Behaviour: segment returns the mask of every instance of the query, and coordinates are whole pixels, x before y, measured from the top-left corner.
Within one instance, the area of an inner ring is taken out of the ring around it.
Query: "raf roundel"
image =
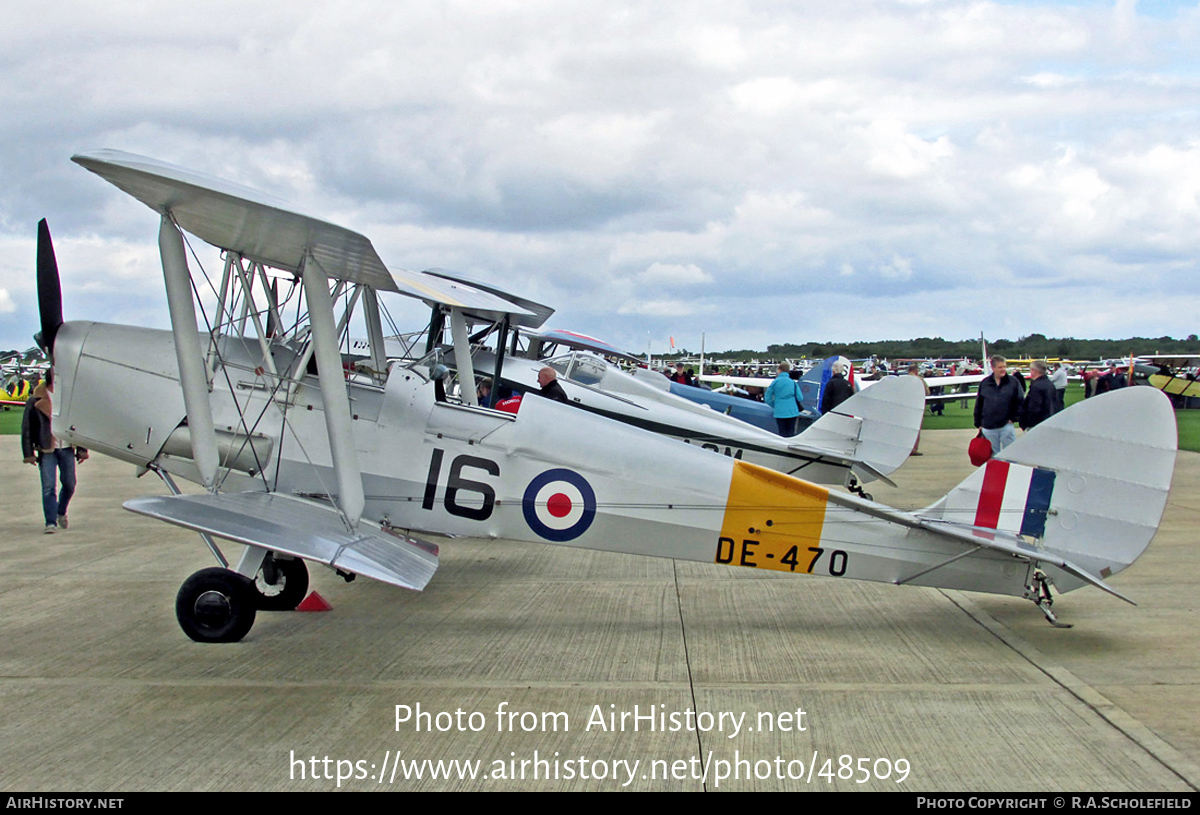
[[[533,479],[525,490],[523,498],[523,511],[526,522],[533,531],[541,537],[554,542],[563,542],[573,540],[585,533],[595,519],[596,507],[595,493],[585,478],[572,470],[558,468],[545,471]]]

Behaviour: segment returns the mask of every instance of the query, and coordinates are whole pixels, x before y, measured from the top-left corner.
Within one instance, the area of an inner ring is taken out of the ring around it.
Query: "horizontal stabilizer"
[[[938,523],[926,522],[922,527],[986,549],[1003,552],[1022,558],[1034,560],[1042,564],[1050,564],[1061,568],[1079,579],[1135,606],[1134,601],[1108,585],[1099,577],[1065,559],[1059,554],[1031,545],[1025,538],[1018,534],[945,522]]]
[[[951,538],[967,547],[962,554],[946,561],[942,566],[982,549],[1008,554],[1020,559],[1058,567],[1084,583],[1092,585],[1135,606],[1134,601],[1105,583],[1103,579],[1017,532],[933,519],[878,504],[871,503],[851,495],[829,492],[828,501],[850,508],[867,515],[910,528],[924,530],[945,538]],[[903,584],[932,570],[925,570],[897,582]]]
[[[366,521],[360,521],[355,532],[348,532],[340,515],[330,507],[295,497],[265,493],[214,494],[140,497],[126,502],[123,506],[128,510],[176,525],[240,543],[306,559],[404,588],[422,590],[438,568],[437,547],[411,538],[398,536]]]
[[[918,377],[898,376],[885,379],[859,392],[825,415],[798,436],[790,440],[789,448],[798,451],[839,457],[854,462],[853,469],[861,480],[870,481],[890,475],[908,459],[916,442],[924,412],[924,388]]]

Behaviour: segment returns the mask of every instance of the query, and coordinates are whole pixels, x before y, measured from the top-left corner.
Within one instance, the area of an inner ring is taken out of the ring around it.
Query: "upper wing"
[[[403,294],[429,302],[461,309],[467,314],[492,319],[508,314],[522,325],[540,325],[553,310],[443,272],[433,273],[387,269],[368,238],[360,233],[293,210],[286,203],[258,191],[207,174],[122,151],[105,149],[74,155],[73,160],[161,214],[170,214],[178,226],[211,244],[271,267],[296,273],[308,257],[327,277],[368,285],[377,290]]]
[[[296,272],[309,254],[328,276],[369,285],[381,291],[399,291],[392,277],[367,237],[353,231],[288,209],[287,205],[262,193],[225,180],[146,157],[115,150],[100,150],[74,155],[72,160],[98,175],[161,214],[169,213],[180,227],[211,244],[272,267]]]
[[[485,292],[508,301],[524,312],[519,313],[510,307],[508,313],[513,319],[512,324],[531,329],[539,328],[556,310],[548,306],[512,293],[462,274],[434,267],[421,273],[427,282],[431,277],[447,281],[453,284],[461,284],[479,291]]]
[[[1170,368],[1194,368],[1200,365],[1200,356],[1192,355],[1141,355],[1136,359],[1155,365],[1159,365],[1166,366]]]
[[[620,349],[602,340],[575,332],[559,329],[548,329],[535,332],[525,332],[526,336],[539,340],[547,344],[556,344],[575,349],[588,351],[607,356],[615,357],[635,362],[642,362],[641,358]]]

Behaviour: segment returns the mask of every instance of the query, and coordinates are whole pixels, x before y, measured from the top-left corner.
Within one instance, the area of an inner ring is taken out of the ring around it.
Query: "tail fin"
[[[861,481],[867,482],[889,475],[908,459],[916,442],[924,412],[924,387],[918,378],[910,376],[894,376],[874,383],[845,401],[836,410],[824,415],[794,439],[796,445],[806,448],[819,448],[862,463],[852,468]]]
[[[1050,560],[1060,560],[1095,579],[1085,581],[1069,569],[1053,571],[1058,591],[1067,591],[1122,571],[1140,556],[1155,535],[1164,510],[1172,478],[1177,446],[1175,419],[1169,400],[1156,389],[1133,386],[1081,402],[1039,424],[974,473],[938,502],[918,515],[966,526],[1004,531],[1020,536],[1029,555],[1044,552]]]
[[[826,358],[811,368],[801,379],[801,386],[803,409],[817,415],[821,414],[820,408],[825,387],[833,375],[833,366],[840,361],[846,368],[848,381],[857,390],[854,378],[853,365],[846,357],[835,355]]]

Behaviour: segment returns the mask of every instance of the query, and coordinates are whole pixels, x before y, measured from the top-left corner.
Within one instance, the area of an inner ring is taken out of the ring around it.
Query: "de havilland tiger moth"
[[[126,509],[201,533],[218,564],[187,577],[177,594],[176,617],[187,636],[202,642],[239,641],[251,630],[257,611],[295,608],[308,590],[307,561],[418,591],[429,583],[438,567],[438,547],[416,536],[426,533],[536,542],[814,575],[987,592],[1031,599],[1053,623],[1051,584],[1061,593],[1091,585],[1123,598],[1105,579],[1134,563],[1156,533],[1171,482],[1176,443],[1173,413],[1164,395],[1151,388],[1129,388],[1081,403],[1043,422],[928,508],[906,512],[529,393],[516,415],[477,404],[471,326],[493,326],[496,336],[493,376],[500,382],[509,332],[545,318],[508,298],[439,276],[388,269],[364,235],[291,210],[261,194],[213,177],[117,150],[77,154],[73,160],[148,206],[159,216],[158,239],[172,330],[63,320],[57,266],[45,221],[39,228],[38,275],[42,345],[52,354],[55,380],[53,427],[60,438],[159,474],[172,494],[130,499]],[[435,309],[425,358],[390,361],[385,351],[380,292],[421,298]],[[195,291],[206,284],[203,269],[189,267],[185,231],[223,250],[224,266],[199,329]],[[367,328],[368,352],[356,358],[341,352],[355,310]],[[459,385],[451,383],[440,339],[448,329]],[[237,557],[229,560],[217,540],[243,544]],[[177,477],[202,485],[200,494],[182,494]]]

